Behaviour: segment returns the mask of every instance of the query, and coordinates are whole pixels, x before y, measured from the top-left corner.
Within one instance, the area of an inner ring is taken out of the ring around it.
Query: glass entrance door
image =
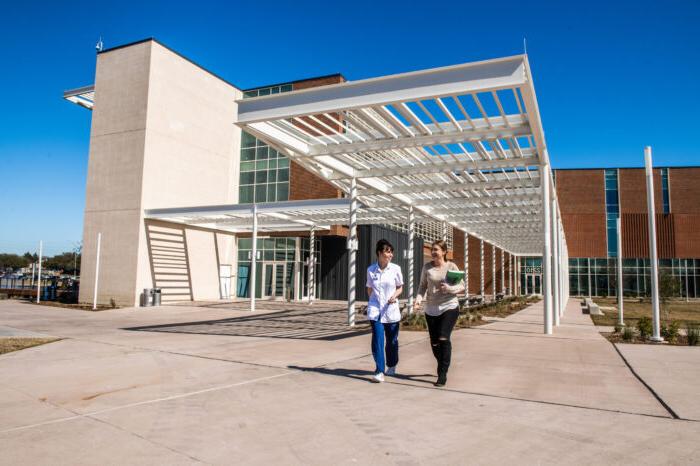
[[[541,294],[541,274],[525,274],[525,293],[528,295],[532,295]]]
[[[263,262],[263,275],[262,298],[265,299],[283,299],[285,295],[287,283],[286,282],[286,263],[274,262]]]

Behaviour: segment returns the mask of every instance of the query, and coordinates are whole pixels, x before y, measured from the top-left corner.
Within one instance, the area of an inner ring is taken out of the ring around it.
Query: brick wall
[[[569,251],[569,257],[603,257],[607,256],[604,178],[604,169],[594,170],[556,170],[556,188]]]
[[[337,198],[341,197],[341,191],[336,188],[327,181],[308,171],[293,161],[290,162],[290,183],[289,200],[299,200],[333,198]],[[332,75],[323,77],[293,82],[293,89],[297,90],[335,84],[346,81],[342,75]],[[315,127],[321,127],[309,119],[308,123]],[[324,133],[329,131],[321,128],[320,128]]]
[[[644,169],[633,169],[619,169],[619,187],[620,211],[622,214],[631,213],[637,214],[642,213],[647,214],[647,208],[646,177]],[[653,170],[654,188],[654,198],[655,210],[658,214],[663,212],[663,199],[662,194],[661,171],[660,169]]]

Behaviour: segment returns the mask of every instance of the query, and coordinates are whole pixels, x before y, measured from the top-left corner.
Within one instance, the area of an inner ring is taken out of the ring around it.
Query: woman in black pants
[[[418,310],[424,297],[426,302],[425,312],[430,338],[431,349],[438,363],[437,370],[438,378],[434,385],[440,387],[446,384],[447,374],[451,359],[451,343],[450,338],[459,314],[459,303],[456,295],[464,290],[463,280],[454,285],[447,284],[446,279],[447,272],[452,270],[459,271],[458,267],[452,262],[446,260],[448,249],[445,241],[440,240],[433,243],[431,249],[432,261],[424,265],[421,274],[420,284],[415,302],[415,310]]]

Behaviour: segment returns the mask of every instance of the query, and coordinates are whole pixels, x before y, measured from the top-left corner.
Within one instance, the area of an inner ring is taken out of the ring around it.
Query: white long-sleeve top
[[[440,315],[446,310],[460,307],[456,294],[463,292],[465,288],[463,279],[461,282],[455,285],[447,285],[447,291],[443,292],[440,288],[446,277],[447,272],[451,270],[459,271],[459,269],[454,263],[449,261],[438,267],[433,265],[432,261],[427,263],[423,266],[417,299],[420,304],[424,296],[426,301],[425,312],[428,315],[435,316]]]

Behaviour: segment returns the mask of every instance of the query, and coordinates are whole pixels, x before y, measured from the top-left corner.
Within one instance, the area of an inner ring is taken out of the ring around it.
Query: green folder
[[[446,283],[452,286],[455,285],[459,283],[464,279],[465,273],[462,271],[457,271],[451,270],[447,272],[446,277]]]

